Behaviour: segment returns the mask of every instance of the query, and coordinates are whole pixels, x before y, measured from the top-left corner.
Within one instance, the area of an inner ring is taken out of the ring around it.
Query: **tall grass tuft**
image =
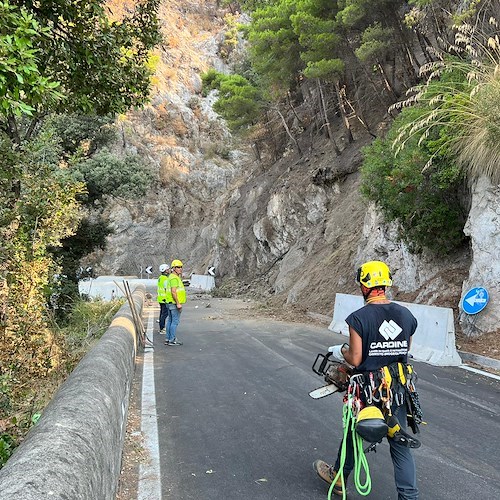
[[[457,163],[465,170],[470,180],[486,174],[494,182],[500,182],[500,44],[497,20],[490,18],[487,31],[465,24],[456,27],[455,43],[441,52],[434,52],[438,60],[421,67],[421,74],[426,76],[426,82],[409,90],[408,98],[392,107],[400,109],[418,103],[426,107],[426,111],[417,120],[402,127],[393,143],[396,152],[400,151],[410,138],[417,136],[423,142],[435,127],[445,127],[448,139],[442,146],[455,154]]]

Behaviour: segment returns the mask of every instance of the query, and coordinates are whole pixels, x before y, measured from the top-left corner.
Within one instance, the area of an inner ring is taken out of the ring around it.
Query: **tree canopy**
[[[44,380],[59,369],[64,371],[64,343],[58,342],[50,311],[53,296],[61,277],[60,263],[71,265],[95,244],[87,239],[97,236],[99,246],[109,231],[103,224],[83,219],[80,236],[73,239],[69,254],[63,255],[68,239],[75,236],[83,216],[81,208],[85,197],[95,199],[112,191],[116,195],[139,194],[148,180],[153,180],[137,155],[120,159],[101,149],[113,136],[112,123],[115,115],[147,101],[149,95],[151,71],[147,65],[151,49],[161,40],[157,16],[159,0],[143,0],[137,3],[134,11],[117,20],[111,20],[105,0],[0,0],[0,199],[0,367],[0,421],[8,424],[0,434],[0,467],[18,440],[32,423],[31,414],[45,403],[41,398]]]
[[[159,0],[144,0],[138,3],[134,12],[117,21],[111,21],[107,15],[106,2],[102,0],[23,1],[15,0],[3,0],[0,6],[0,82],[5,82],[4,90],[0,95],[0,126],[18,143],[23,136],[15,119],[23,114],[36,118],[51,112],[74,112],[99,115],[119,113],[145,102],[149,93],[151,72],[146,65],[150,51],[160,40],[157,12]],[[31,130],[28,125],[23,132],[29,135]]]

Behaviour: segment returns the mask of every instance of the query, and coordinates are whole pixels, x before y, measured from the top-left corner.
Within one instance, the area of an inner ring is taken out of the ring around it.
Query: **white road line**
[[[487,377],[492,378],[496,380],[500,380],[500,376],[481,370],[465,365],[460,365],[459,367],[465,370],[482,375],[486,376]]]
[[[144,445],[149,459],[147,463],[141,463],[139,470],[138,492],[137,496],[138,500],[144,500],[161,499],[161,475],[160,470],[159,447],[157,416],[154,377],[154,353],[152,349],[146,349],[144,353],[143,378],[142,383],[141,422],[141,429],[144,441]],[[149,338],[153,339],[153,313],[149,311],[148,316],[147,334]]]

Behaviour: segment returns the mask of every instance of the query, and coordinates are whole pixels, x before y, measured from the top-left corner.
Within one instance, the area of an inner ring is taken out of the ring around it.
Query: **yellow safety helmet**
[[[383,261],[371,261],[363,264],[357,271],[356,281],[368,288],[373,288],[379,286],[392,286],[392,277],[388,266]]]
[[[171,264],[171,268],[178,267],[183,267],[183,263],[179,260],[175,259],[177,260],[173,260]]]
[[[359,412],[355,426],[356,432],[366,441],[372,443],[380,442],[388,432],[388,426],[384,419],[382,412],[377,406],[367,406]]]

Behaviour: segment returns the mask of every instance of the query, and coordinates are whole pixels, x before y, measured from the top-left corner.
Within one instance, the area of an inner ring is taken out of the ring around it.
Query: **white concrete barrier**
[[[414,335],[410,352],[415,359],[437,366],[461,366],[462,361],[456,349],[453,310],[449,308],[431,306],[394,301],[406,307],[411,311],[418,321],[418,326]],[[363,298],[359,296],[336,293],[333,318],[328,330],[348,336],[348,326],[345,320],[349,314],[362,307],[364,303]]]
[[[106,301],[113,300],[114,298],[125,297],[123,281],[127,280],[132,291],[137,285],[142,284],[147,288],[152,287],[157,288],[157,278],[153,279],[141,279],[133,277],[121,276],[99,276],[101,277],[90,279],[80,280],[78,286],[80,295],[84,294],[94,299],[99,298]]]
[[[190,277],[190,289],[196,290],[207,291],[211,291],[215,286],[215,280],[213,276],[207,275],[202,275],[192,274]]]

